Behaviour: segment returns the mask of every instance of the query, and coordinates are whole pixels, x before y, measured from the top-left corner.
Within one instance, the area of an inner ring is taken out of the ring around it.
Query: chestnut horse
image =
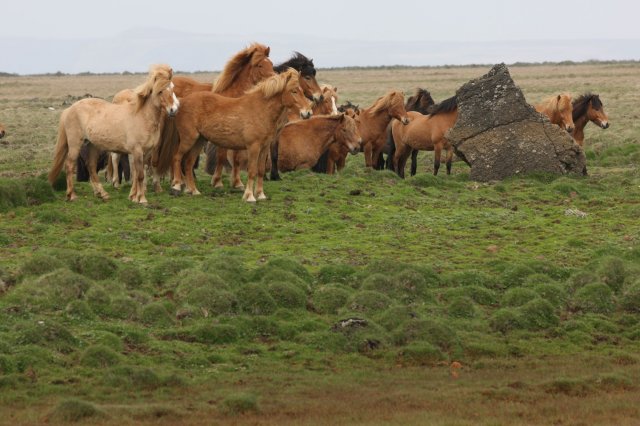
[[[578,145],[583,146],[584,142],[584,128],[590,121],[597,125],[603,129],[607,129],[609,126],[608,116],[604,110],[602,102],[597,94],[586,93],[573,100],[573,111],[572,116],[575,127],[572,136]]]
[[[428,114],[429,108],[436,103],[428,90],[421,88],[417,88],[416,93],[408,98],[405,104],[405,109],[407,112],[412,111],[417,111],[424,115]],[[393,156],[392,152],[395,148],[392,140],[387,133],[387,142],[385,145],[384,153],[387,155],[387,159],[384,166],[388,169],[393,170]],[[414,148],[411,153],[411,176],[415,175],[417,171],[417,160],[418,150]],[[378,169],[382,168],[383,159],[379,157],[378,164]],[[391,132],[391,129],[389,125],[387,132]]]
[[[350,152],[343,144],[331,144],[327,150],[322,155],[317,162],[312,168],[313,172],[322,173],[333,174],[337,171],[341,171],[344,167],[346,163],[346,159]],[[347,116],[356,119],[360,112],[359,106],[347,101],[348,102],[338,107],[337,110],[339,113],[343,113]]]
[[[182,99],[181,113],[176,116],[175,123],[177,131],[170,139],[171,149],[165,151],[159,157],[158,168],[161,173],[173,167],[172,193],[180,193],[182,181],[181,162],[186,155],[185,172],[187,191],[195,195],[199,194],[193,179],[192,169],[196,158],[206,140],[220,147],[237,150],[247,149],[249,159],[248,172],[248,182],[242,199],[249,202],[256,202],[253,187],[257,176],[256,191],[257,199],[265,199],[263,184],[266,157],[278,129],[286,118],[287,108],[296,107],[305,115],[310,114],[311,106],[299,86],[299,73],[292,69],[264,80],[238,98],[232,98],[209,92],[195,92]]]
[[[165,65],[151,66],[147,81],[134,90],[136,98],[130,102],[115,104],[96,98],[87,98],[76,102],[61,114],[54,160],[49,176],[50,184],[54,182],[65,164],[67,175],[67,200],[72,201],[77,198],[74,190],[73,173],[75,164],[81,148],[85,141],[89,141],[88,168],[94,193],[103,199],[108,199],[108,195],[100,183],[96,172],[99,151],[127,153],[133,155],[133,183],[129,197],[133,202],[146,203],[143,165],[145,156],[158,146],[166,114],[173,117],[177,112],[180,104],[173,91],[172,74],[171,68]]]
[[[327,115],[313,117],[308,120],[301,120],[289,123],[282,130],[279,136],[279,145],[278,168],[284,172],[313,167],[329,146],[334,144],[344,146],[351,154],[356,154],[360,149],[361,139],[354,119],[343,114],[332,116]]]
[[[379,98],[368,108],[362,109],[357,120],[359,131],[363,140],[363,148],[365,156],[365,162],[367,167],[373,167],[375,158],[376,163],[384,147],[386,140],[385,130],[392,119],[397,119],[404,125],[409,124],[409,118],[404,107],[404,96],[402,92],[392,91]]]
[[[566,93],[563,93],[556,96],[552,96],[541,103],[536,105],[535,106],[536,111],[545,115],[548,117],[552,124],[556,124],[570,133],[574,131],[574,124],[572,116],[572,98],[570,94]]]
[[[390,138],[395,150],[393,157],[393,163],[394,169],[400,177],[405,178],[404,171],[407,159],[413,150],[421,150],[434,151],[434,175],[437,175],[439,169],[442,149],[447,149],[446,167],[447,174],[451,174],[451,163],[453,155],[452,146],[444,134],[455,124],[458,115],[457,106],[457,100],[455,96],[429,108],[429,115],[424,115],[416,111],[408,112],[412,122],[405,126],[394,120],[391,126]]]
[[[273,64],[269,58],[270,48],[258,43],[254,43],[237,53],[227,62],[223,70],[212,87],[212,92],[223,96],[236,98],[244,95],[245,92],[253,87],[258,83],[276,74],[274,70]],[[215,169],[212,174],[211,184],[215,187],[223,188],[222,173],[227,156],[226,148],[216,146],[214,150],[212,146],[207,151],[209,155],[215,154]],[[239,153],[233,152],[231,187],[240,188],[244,187],[240,178]],[[213,158],[207,158],[207,163],[213,164]],[[199,152],[191,155],[199,156]]]

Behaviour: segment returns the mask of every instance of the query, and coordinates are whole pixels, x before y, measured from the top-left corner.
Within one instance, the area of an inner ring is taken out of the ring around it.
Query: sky
[[[179,38],[180,34],[224,36],[235,41],[240,48],[255,40],[287,40],[292,50],[296,50],[296,40],[304,40],[308,46],[331,48],[332,43],[359,41],[368,43],[389,42],[388,49],[403,49],[402,43],[419,42],[451,42],[464,43],[537,41],[640,40],[640,27],[637,22],[640,11],[640,2],[633,0],[537,0],[533,1],[501,0],[384,1],[336,0],[308,1],[227,0],[223,2],[184,0],[110,0],[102,1],[80,0],[0,0],[0,47],[18,52],[25,43],[31,43],[24,53],[35,56],[23,68],[47,70],[47,64],[37,65],[39,55],[45,61],[50,60],[46,52],[35,49],[41,40],[43,49],[56,50],[66,54],[80,66],[90,62],[81,60],[79,50],[71,41],[86,40],[108,40],[127,37],[162,43],[163,33],[168,38]],[[589,57],[588,45],[584,46],[580,58],[595,59],[640,59],[640,42],[637,51],[629,44],[624,53],[614,52],[610,54],[624,57],[606,57],[608,47],[602,47]],[[348,60],[348,54],[329,60],[333,66],[361,65],[362,59],[356,64],[342,63]],[[12,71],[4,55],[0,60],[0,71]],[[424,57],[410,59],[407,52],[407,62],[425,61]],[[390,61],[402,60],[403,55],[389,56]],[[458,63],[442,54],[442,62]],[[197,63],[185,61],[185,66],[198,67]],[[373,64],[378,65],[381,59],[372,57]],[[232,52],[224,52],[224,58],[229,57]],[[217,58],[209,61],[217,66]],[[435,59],[443,52],[434,52]]]

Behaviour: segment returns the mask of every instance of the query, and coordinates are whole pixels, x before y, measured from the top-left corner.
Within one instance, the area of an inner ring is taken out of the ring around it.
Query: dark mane
[[[354,104],[350,101],[345,102],[347,103],[341,105],[337,108],[339,112],[346,112],[347,109],[352,109],[357,113],[360,111],[359,106]]]
[[[586,93],[574,99],[572,103],[573,107],[572,117],[574,121],[583,116],[587,114],[588,107],[590,102],[594,110],[600,110],[603,106],[598,94]]]
[[[428,109],[429,114],[434,115],[441,113],[446,113],[451,112],[457,108],[457,100],[456,95],[452,97],[447,99],[443,101],[438,104],[434,105]]]
[[[419,112],[423,114],[428,114],[427,110],[429,106],[436,104],[432,97],[429,91],[425,89],[421,88],[417,88],[415,94],[407,99],[405,106],[405,110],[410,111],[415,111]],[[420,100],[424,98],[426,101],[426,105],[427,109],[423,108],[420,104]]]
[[[293,52],[293,56],[288,60],[280,65],[274,66],[274,71],[279,74],[285,71],[290,67],[295,69],[300,72],[301,76],[316,76],[316,70],[313,63],[313,60],[308,58],[302,54],[298,52]]]

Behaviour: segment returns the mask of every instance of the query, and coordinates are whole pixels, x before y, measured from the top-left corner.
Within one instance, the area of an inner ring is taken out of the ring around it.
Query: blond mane
[[[539,105],[550,111],[557,110],[564,110],[572,105],[572,96],[568,93],[560,93],[562,94],[552,96],[544,101]]]
[[[222,72],[212,87],[212,92],[219,93],[224,91],[231,87],[244,68],[250,63],[255,63],[254,61],[259,55],[261,60],[268,56],[269,48],[266,46],[259,43],[252,43],[251,45],[234,55],[226,64]]]
[[[250,94],[258,92],[261,92],[265,98],[269,98],[283,92],[286,88],[299,85],[299,72],[292,68],[280,74],[277,74],[260,82],[245,92],[245,93]]]
[[[386,110],[392,106],[392,101],[395,95],[402,95],[396,91],[392,91],[377,99],[371,107],[370,106],[369,113],[374,114]]]
[[[162,64],[157,64],[150,67],[148,76],[146,81],[134,89],[134,93],[138,96],[135,97],[137,101],[137,111],[141,108],[152,93],[156,91],[162,90],[170,84],[173,73],[172,69],[170,66]]]

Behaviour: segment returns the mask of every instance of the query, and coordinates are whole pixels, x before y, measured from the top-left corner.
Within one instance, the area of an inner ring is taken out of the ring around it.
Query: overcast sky
[[[131,29],[146,27],[165,28],[180,31],[211,34],[295,34],[363,40],[399,40],[498,41],[569,39],[640,39],[640,2],[632,0],[536,0],[523,2],[516,0],[412,0],[406,1],[314,0],[282,1],[252,0],[199,1],[189,0],[106,0],[102,1],[82,0],[3,0],[0,12],[0,37],[71,38],[110,37]]]
[[[295,1],[243,0],[208,1],[176,0],[0,0],[0,72],[31,74],[61,71],[69,73],[98,72],[145,71],[151,63],[165,62],[182,71],[220,70],[231,55],[254,41],[271,46],[271,57],[275,64],[285,61],[294,49],[313,57],[317,67],[400,65],[430,65],[490,63],[640,59],[640,0],[531,0],[524,2],[513,0],[430,0],[386,1],[368,0],[299,0]]]

